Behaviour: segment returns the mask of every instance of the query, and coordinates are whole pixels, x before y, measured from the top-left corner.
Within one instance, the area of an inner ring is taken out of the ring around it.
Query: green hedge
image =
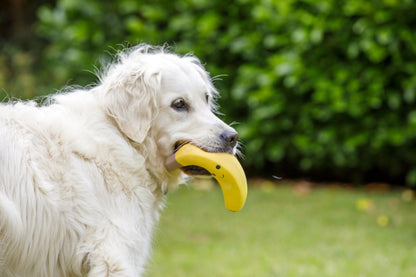
[[[100,60],[107,61],[112,47],[119,49],[121,43],[128,42],[132,44],[143,42],[154,44],[168,43],[175,51],[181,53],[192,52],[206,62],[208,70],[214,75],[226,74],[216,84],[222,92],[221,111],[227,115],[226,119],[241,122],[236,126],[244,142],[245,164],[250,172],[261,173],[267,176],[293,174],[359,181],[376,180],[405,182],[416,186],[416,31],[415,0],[347,0],[343,1],[319,0],[240,0],[227,3],[217,0],[140,1],[132,0],[111,1],[91,0],[59,0],[56,7],[42,7],[38,12],[39,17],[38,32],[51,42],[43,53],[47,71],[52,72],[55,81],[64,83],[70,78],[75,83],[87,84],[95,78],[80,69],[93,70]]]

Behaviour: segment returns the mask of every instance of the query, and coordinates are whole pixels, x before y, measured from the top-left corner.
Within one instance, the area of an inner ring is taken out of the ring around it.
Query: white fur
[[[221,148],[220,132],[232,129],[214,115],[212,99],[217,95],[208,75],[195,57],[189,56],[182,57],[168,53],[162,49],[142,45],[120,53],[117,60],[101,75],[99,84],[89,89],[72,91],[51,96],[49,104],[39,106],[30,102],[19,102],[0,105],[0,276],[140,276],[144,270],[144,265],[149,255],[152,229],[158,220],[165,192],[184,180],[180,170],[168,172],[164,165],[166,158],[173,153],[175,144],[179,141],[189,141],[210,151],[216,151]],[[170,103],[179,97],[185,99],[190,106],[189,111],[179,111],[172,108]],[[206,94],[210,100],[206,103]]]

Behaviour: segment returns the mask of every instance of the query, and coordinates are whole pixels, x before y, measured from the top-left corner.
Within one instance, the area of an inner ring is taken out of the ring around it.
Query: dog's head
[[[120,56],[120,61],[111,67],[102,84],[107,86],[107,111],[116,121],[120,130],[131,140],[138,144],[144,143],[149,140],[157,147],[156,151],[159,157],[165,158],[171,155],[182,145],[186,143],[191,143],[209,152],[226,152],[236,154],[238,141],[238,134],[234,129],[226,124],[215,115],[215,99],[218,93],[214,87],[209,76],[197,58],[192,56],[181,57],[170,53],[166,53],[161,49],[150,49],[142,46]]]

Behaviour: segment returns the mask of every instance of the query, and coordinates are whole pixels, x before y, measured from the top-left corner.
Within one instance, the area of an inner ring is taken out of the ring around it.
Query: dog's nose
[[[221,138],[228,146],[233,147],[237,144],[238,138],[238,133],[234,130],[224,130],[220,135]]]

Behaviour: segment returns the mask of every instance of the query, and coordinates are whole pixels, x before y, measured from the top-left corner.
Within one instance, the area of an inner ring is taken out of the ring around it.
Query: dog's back
[[[48,124],[47,118],[58,114],[49,114],[42,108],[35,107],[29,103],[24,104],[20,103],[13,105],[0,105],[0,258],[0,276],[65,276],[67,272],[79,272],[82,260],[77,262],[72,260],[76,251],[76,242],[84,231],[80,224],[83,219],[80,214],[75,212],[73,199],[82,199],[70,179],[74,169],[71,165],[71,154],[59,136],[60,125],[56,125],[54,131]],[[78,264],[79,269],[70,268]]]

